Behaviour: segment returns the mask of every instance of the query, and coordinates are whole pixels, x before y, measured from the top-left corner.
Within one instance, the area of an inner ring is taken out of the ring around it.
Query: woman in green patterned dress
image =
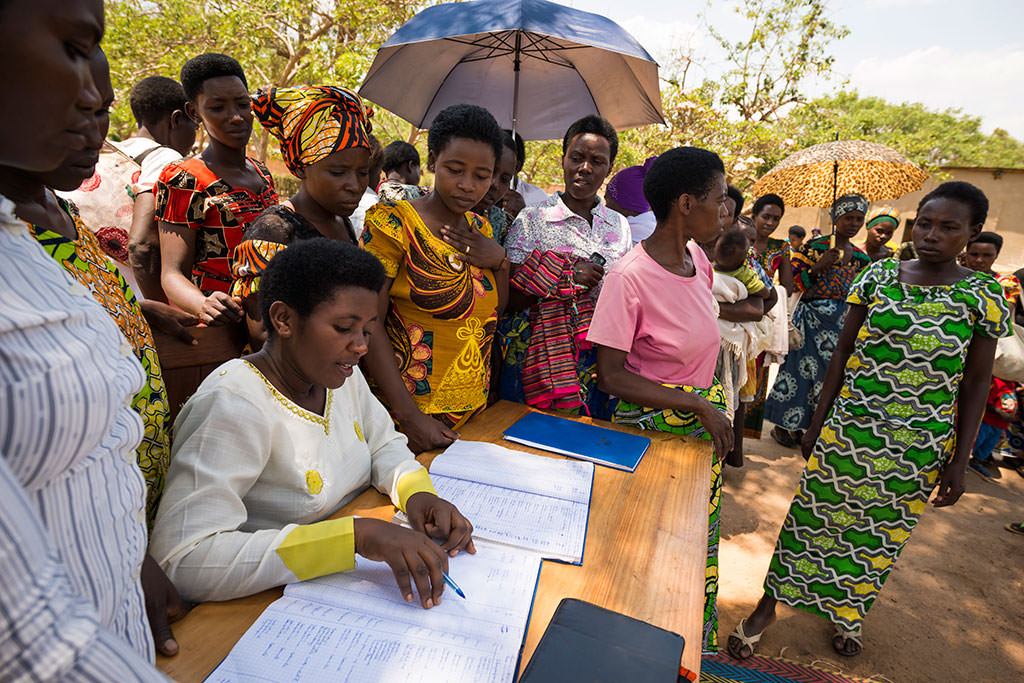
[[[921,200],[912,236],[919,258],[911,261],[882,259],[863,271],[850,289],[848,314],[822,388],[821,398],[801,445],[808,462],[778,539],[765,582],[765,592],[754,612],[737,626],[728,643],[729,653],[741,659],[752,655],[764,629],[774,621],[777,602],[805,609],[834,623],[833,647],[840,655],[851,656],[861,652],[861,625],[937,484],[936,507],[953,505],[964,491],[963,476],[985,404],[997,338],[1009,334],[1009,309],[994,277],[962,268],[955,259],[969,239],[980,232],[989,204],[982,191],[967,183],[951,182],[941,185]]]

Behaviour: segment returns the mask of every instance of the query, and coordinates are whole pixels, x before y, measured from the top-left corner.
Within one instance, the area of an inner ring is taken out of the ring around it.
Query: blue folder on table
[[[650,439],[568,419],[556,417],[537,412],[531,412],[516,422],[502,434],[504,439],[529,446],[592,462],[624,471],[633,472],[651,444]]]

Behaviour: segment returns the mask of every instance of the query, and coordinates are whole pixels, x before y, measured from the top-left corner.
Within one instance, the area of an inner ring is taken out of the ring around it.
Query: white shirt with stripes
[[[115,323],[82,285],[75,283],[31,237],[25,225],[14,216],[12,202],[0,196],[0,680],[164,680],[153,667],[154,649],[138,575],[146,549],[145,483],[134,457],[142,433],[141,422],[128,403],[144,380],[142,369]]]

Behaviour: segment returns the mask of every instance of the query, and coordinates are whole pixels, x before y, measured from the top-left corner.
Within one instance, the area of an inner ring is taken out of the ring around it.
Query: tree
[[[128,136],[135,125],[127,107],[127,95],[134,83],[148,75],[164,75],[177,78],[182,64],[191,57],[204,52],[223,52],[236,58],[244,66],[251,90],[273,85],[281,87],[302,83],[328,83],[357,88],[377,48],[395,29],[430,2],[423,0],[380,0],[371,3],[364,0],[106,0],[107,33],[104,41],[118,98],[112,117],[112,134],[121,137]],[[373,122],[388,132],[399,130],[398,119],[380,110]],[[264,131],[257,146],[261,156],[265,156],[268,139]]]
[[[835,59],[829,52],[830,43],[845,38],[850,29],[829,20],[827,0],[740,0],[733,10],[750,22],[750,34],[742,40],[732,41],[709,24],[708,30],[724,50],[729,67],[721,80],[721,89],[717,96],[720,102],[735,108],[744,121],[765,121],[778,117],[787,106],[805,102],[801,86],[809,77],[827,77],[830,73]]]
[[[841,139],[858,139],[885,144],[899,151],[924,169],[930,171],[947,165],[1006,167],[1024,167],[1024,144],[1009,136],[1006,131],[998,129],[990,135],[983,133],[980,118],[963,114],[959,109],[931,110],[920,103],[893,104],[876,97],[862,97],[856,92],[841,92],[835,95],[818,98],[793,113],[787,118],[800,147],[830,141],[838,134]]]

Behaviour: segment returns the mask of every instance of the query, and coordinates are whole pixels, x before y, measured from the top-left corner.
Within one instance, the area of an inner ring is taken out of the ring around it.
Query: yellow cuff
[[[276,550],[285,565],[302,581],[354,568],[354,518],[349,517],[327,520],[307,525],[300,525],[291,531]]]
[[[426,468],[421,467],[404,475],[400,478],[397,484],[397,490],[399,501],[399,507],[404,513],[406,510],[406,504],[409,498],[416,493],[423,492],[427,492],[437,495],[433,486]]]

